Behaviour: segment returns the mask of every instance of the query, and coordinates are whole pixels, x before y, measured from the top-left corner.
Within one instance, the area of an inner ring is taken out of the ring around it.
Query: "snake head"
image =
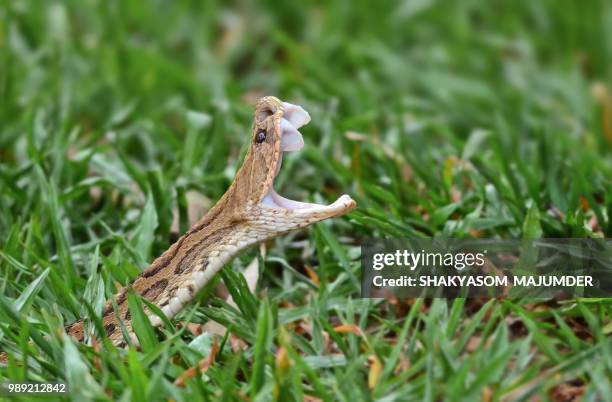
[[[280,100],[274,97],[268,96],[257,101],[250,145],[244,162],[233,184],[243,192],[242,202],[246,209],[243,217],[252,223],[266,228],[273,235],[303,227],[322,220],[346,214],[356,207],[355,201],[349,195],[343,195],[331,204],[327,205],[296,201],[281,196],[274,190],[274,181],[280,171],[284,152],[298,151],[304,147],[303,137],[298,129],[310,121],[310,116],[303,108]]]

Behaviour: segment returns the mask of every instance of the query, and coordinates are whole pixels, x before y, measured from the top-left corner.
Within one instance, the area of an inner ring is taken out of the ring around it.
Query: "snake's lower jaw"
[[[356,207],[356,202],[349,196],[345,194],[340,197],[334,202],[328,205],[304,202],[292,200],[279,195],[272,187],[262,201],[261,206],[262,210],[283,215],[290,215],[296,219],[312,217],[321,217],[319,220],[330,218],[348,213]]]
[[[331,204],[330,205],[310,204],[310,206],[293,210],[296,217],[313,218],[317,220],[321,220],[340,216],[345,214],[356,208],[356,202],[348,195],[344,194]]]
[[[276,235],[282,233],[303,228],[318,222],[343,215],[356,208],[356,203],[349,195],[343,195],[330,205],[325,205],[310,203],[304,203],[283,199],[300,206],[291,209],[278,206],[262,205],[259,210],[258,218],[256,224],[266,231]]]

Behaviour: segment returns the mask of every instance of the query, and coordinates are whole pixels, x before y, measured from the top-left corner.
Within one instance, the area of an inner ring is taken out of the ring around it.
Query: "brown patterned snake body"
[[[114,308],[110,299],[105,306],[102,321],[107,335],[116,346],[126,346],[117,317],[120,317],[134,343],[139,343],[132,331],[127,301],[127,293],[129,288],[160,308],[168,318],[172,318],[235,256],[249,246],[325,219],[342,215],[355,208],[356,204],[348,195],[343,195],[330,205],[320,205],[289,200],[277,194],[273,188],[273,182],[280,169],[283,152],[302,149],[303,144],[302,135],[296,130],[310,121],[310,116],[301,107],[283,102],[274,97],[264,97],[257,102],[250,146],[242,166],[237,173],[231,186],[213,208],[184,235],[140,274],[132,284],[125,287],[114,296],[118,310]],[[83,320],[79,320],[65,328],[68,334],[81,343],[84,339]],[[160,317],[146,310],[151,323],[155,326],[161,325]]]

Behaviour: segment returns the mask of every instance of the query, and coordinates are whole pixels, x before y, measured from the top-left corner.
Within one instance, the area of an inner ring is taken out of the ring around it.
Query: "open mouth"
[[[279,174],[282,163],[283,153],[290,152],[301,150],[305,144],[302,136],[298,129],[309,123],[311,119],[309,114],[302,107],[285,102],[283,102],[284,111],[280,126],[282,134],[281,139],[281,154],[278,161],[276,169],[275,178]],[[274,182],[268,192],[261,202],[263,206],[291,210],[300,213],[323,212],[328,212],[332,213],[354,207],[355,203],[348,195],[343,195],[330,205],[302,202],[288,199],[280,195],[274,190]]]

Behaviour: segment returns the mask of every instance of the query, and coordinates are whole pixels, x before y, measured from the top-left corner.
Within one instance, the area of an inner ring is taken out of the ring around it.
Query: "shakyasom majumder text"
[[[361,246],[361,298],[393,296],[404,298],[410,297],[481,298],[499,297],[513,299],[529,297],[544,298],[569,298],[574,297],[589,298],[612,297],[612,267],[610,257],[612,250],[612,240],[571,238],[563,239],[489,239],[485,238],[471,239],[414,238],[378,239],[366,239]]]
[[[523,275],[510,277],[506,276],[474,276],[452,275],[426,275],[415,277],[404,275],[394,278],[384,278],[383,276],[377,275],[372,278],[372,284],[376,287],[384,288],[393,287],[506,287],[510,286],[517,287],[594,287],[594,278],[589,275],[578,275],[574,276],[568,275],[563,276],[541,275]]]
[[[372,268],[377,271],[387,267],[408,268],[412,271],[419,267],[437,267],[441,268],[443,267],[454,268],[460,271],[466,268],[477,267],[482,267],[485,262],[486,251],[475,253],[467,252],[463,253],[439,252],[426,252],[423,250],[417,252],[406,250],[396,250],[395,252],[389,253],[376,253],[372,255]]]

